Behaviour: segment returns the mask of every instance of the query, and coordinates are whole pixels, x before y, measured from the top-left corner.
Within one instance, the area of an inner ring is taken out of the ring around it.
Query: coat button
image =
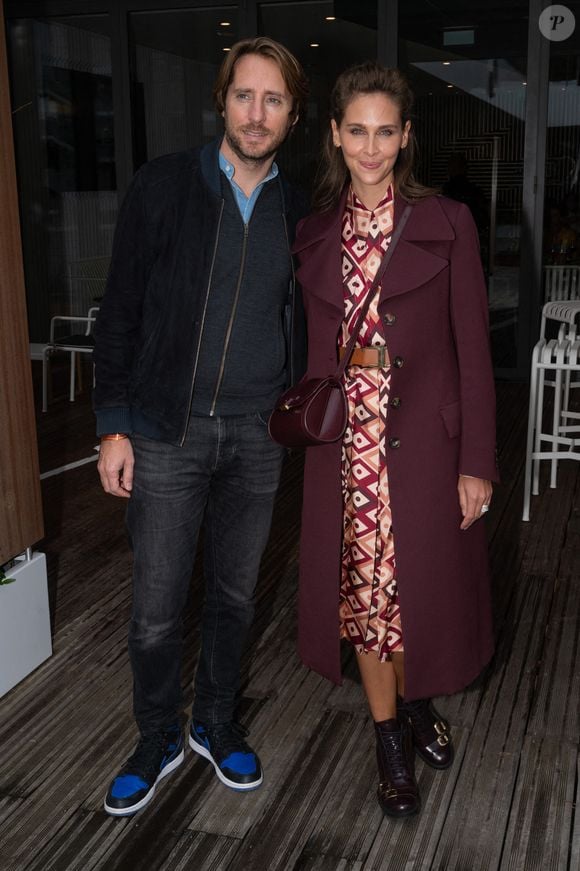
[[[400,369],[403,365],[404,361],[402,357],[398,356],[396,356],[393,361],[393,363],[394,367]]]
[[[384,319],[386,324],[390,326],[394,325],[396,321],[396,317],[394,314],[390,313],[386,313]]]
[[[395,437],[389,439],[389,446],[394,449],[396,449],[400,447],[400,439]]]
[[[390,401],[390,405],[394,408],[399,408],[401,405],[401,401],[400,397],[393,397]]]

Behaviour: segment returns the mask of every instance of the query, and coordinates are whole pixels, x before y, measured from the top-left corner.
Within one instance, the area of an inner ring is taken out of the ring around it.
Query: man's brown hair
[[[290,113],[291,117],[297,117],[304,105],[308,94],[308,83],[302,66],[293,54],[281,44],[267,37],[258,37],[239,41],[234,44],[222,63],[215,82],[213,92],[214,103],[218,112],[222,114],[225,108],[227,92],[234,78],[235,66],[237,62],[242,56],[252,54],[267,58],[275,62],[279,69],[286,86],[293,99],[293,105]]]

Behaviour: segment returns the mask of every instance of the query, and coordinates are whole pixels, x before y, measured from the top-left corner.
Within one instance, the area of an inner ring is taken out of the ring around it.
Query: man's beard
[[[236,135],[235,131],[226,124],[225,129],[225,138],[228,144],[237,157],[244,162],[253,165],[258,165],[269,161],[276,153],[287,137],[289,130],[286,130],[277,137],[269,139],[266,150],[257,153],[244,146],[240,138]],[[255,132],[271,132],[266,128],[261,126],[251,127],[249,126],[243,129]],[[256,142],[255,147],[259,149],[261,142]]]

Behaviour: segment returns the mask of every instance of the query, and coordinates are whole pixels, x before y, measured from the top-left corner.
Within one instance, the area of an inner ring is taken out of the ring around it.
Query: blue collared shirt
[[[273,162],[269,173],[254,189],[248,198],[237,184],[234,179],[235,168],[224,156],[220,150],[219,155],[219,166],[228,179],[233,190],[240,213],[245,224],[249,222],[254,207],[263,186],[269,181],[277,177],[279,171],[277,164]]]

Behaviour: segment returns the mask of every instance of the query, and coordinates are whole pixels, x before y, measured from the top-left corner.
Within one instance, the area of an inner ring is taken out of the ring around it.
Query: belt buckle
[[[388,360],[387,348],[386,344],[381,346],[376,346],[378,353],[378,357],[377,368],[386,368]]]

